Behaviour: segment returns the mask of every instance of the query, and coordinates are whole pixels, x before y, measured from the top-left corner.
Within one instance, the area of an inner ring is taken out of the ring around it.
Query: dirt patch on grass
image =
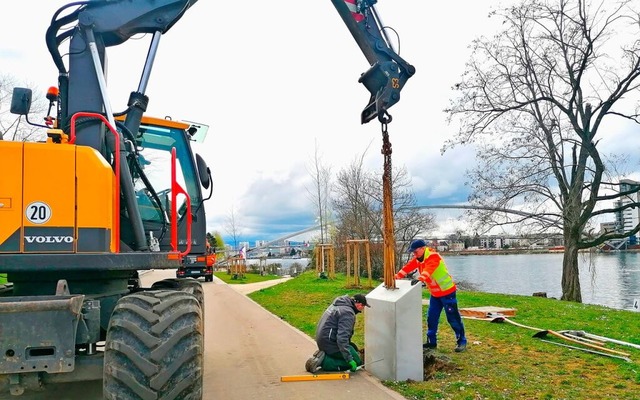
[[[430,380],[439,373],[449,373],[461,370],[461,368],[448,357],[444,355],[435,353],[434,351],[425,350],[423,353],[424,381]]]

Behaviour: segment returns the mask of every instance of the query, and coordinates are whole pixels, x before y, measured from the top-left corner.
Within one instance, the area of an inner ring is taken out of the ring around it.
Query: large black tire
[[[153,283],[151,287],[154,290],[165,289],[180,290],[194,295],[200,304],[203,320],[205,317],[205,311],[204,292],[201,283],[196,279],[188,277],[190,278],[169,278]],[[204,338],[205,332],[204,323],[202,331]]]
[[[171,289],[184,291],[194,295],[200,304],[202,309],[202,314],[204,317],[204,292],[201,283],[197,280],[193,278],[170,278],[155,282],[152,284],[151,289],[155,290],[162,289]]]
[[[194,295],[178,290],[156,290],[136,293],[122,297],[117,303],[110,320],[105,345],[103,394],[105,399],[115,400],[125,399],[202,400],[203,368],[203,321],[201,308]]]

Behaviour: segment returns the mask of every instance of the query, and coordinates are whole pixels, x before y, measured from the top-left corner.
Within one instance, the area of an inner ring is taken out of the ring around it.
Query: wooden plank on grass
[[[460,308],[459,311],[462,316],[480,318],[485,318],[492,314],[494,315],[497,314],[508,317],[512,317],[516,315],[516,309],[512,308],[507,308],[491,306],[483,306],[485,307],[480,307]]]

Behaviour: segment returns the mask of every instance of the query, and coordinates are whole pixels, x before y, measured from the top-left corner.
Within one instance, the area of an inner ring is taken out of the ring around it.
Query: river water
[[[560,253],[543,254],[481,255],[458,256],[442,254],[455,281],[467,283],[479,291],[506,294],[531,295],[535,292],[546,292],[548,297],[561,298],[562,260],[564,256]],[[635,310],[634,302],[640,302],[640,253],[628,252],[612,252],[612,253],[580,254],[579,265],[582,299],[584,303],[601,305],[618,309]],[[288,274],[294,262],[306,268],[310,261],[307,257],[299,259],[269,259],[266,264],[279,263],[283,266],[279,274]],[[257,264],[258,260],[249,259],[248,264]]]
[[[535,292],[546,292],[548,297],[560,298],[562,294],[561,286],[563,254],[559,253],[543,254],[484,255],[464,256],[443,256],[450,272],[456,281],[470,283],[478,290],[485,292],[525,295],[530,295]],[[640,253],[622,252],[611,253],[581,254],[579,258],[579,270],[583,303],[602,305],[618,309],[636,310],[633,303],[640,302]]]

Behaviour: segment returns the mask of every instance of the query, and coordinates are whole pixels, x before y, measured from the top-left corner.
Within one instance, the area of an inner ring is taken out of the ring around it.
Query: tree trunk
[[[579,238],[576,234],[572,233],[570,229],[565,228],[565,248],[563,260],[562,284],[562,295],[561,300],[572,301],[581,303],[582,301],[579,275],[578,260],[578,244]]]

